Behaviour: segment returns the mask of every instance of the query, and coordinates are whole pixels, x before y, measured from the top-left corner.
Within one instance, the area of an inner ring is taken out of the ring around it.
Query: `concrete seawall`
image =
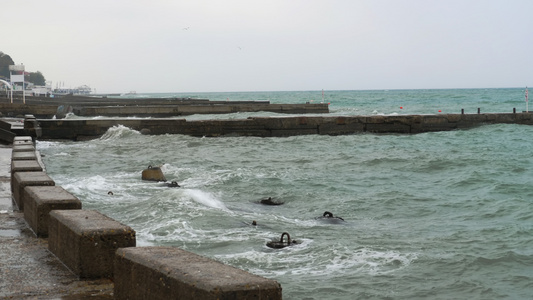
[[[232,136],[247,136],[270,137],[314,134],[329,135],[341,135],[363,133],[387,133],[410,134],[438,131],[445,131],[470,128],[487,124],[496,124],[500,123],[533,125],[533,114],[527,113],[490,113],[486,114],[441,114],[437,115],[351,116],[307,116],[285,117],[251,117],[247,119],[229,120],[214,120],[188,121],[184,119],[116,119],[94,120],[49,120],[41,119],[37,120],[42,132],[40,139],[57,139],[80,140],[96,138],[104,134],[110,127],[122,125],[146,134],[181,134],[201,137]],[[32,126],[25,124],[26,129]]]
[[[50,119],[55,116],[62,118],[66,112],[72,112],[76,115],[85,117],[94,116],[129,117],[152,117],[157,118],[189,115],[196,114],[223,114],[241,112],[257,112],[261,111],[290,114],[329,113],[328,103],[278,104],[272,104],[267,101],[222,101],[167,99],[145,99],[141,100],[123,99],[83,99],[73,100],[68,98],[62,99],[44,98],[44,100],[27,100],[26,104],[18,103],[0,103],[0,111],[6,116],[13,117],[21,115],[31,114],[39,118],[46,118]]]
[[[174,247],[136,247],[136,234],[132,228],[96,211],[83,209],[79,199],[59,186],[47,175],[30,136],[19,136],[14,139],[11,154],[11,169],[9,173],[9,152],[1,151],[0,168],[0,250],[0,298],[9,298],[56,299],[105,299],[282,299],[282,289],[280,283]],[[14,163],[32,161],[41,168],[37,171]],[[18,230],[28,230],[27,234],[22,235]],[[10,176],[11,185],[7,184]],[[32,154],[22,156],[17,154]]]

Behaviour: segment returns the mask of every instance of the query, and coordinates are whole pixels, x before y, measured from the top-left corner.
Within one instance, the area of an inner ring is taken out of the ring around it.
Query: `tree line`
[[[0,78],[6,78],[9,82],[10,73],[9,66],[15,64],[12,58],[8,55],[0,51]],[[35,85],[39,85],[44,86],[46,81],[44,75],[39,71],[35,72],[25,72],[25,80]]]

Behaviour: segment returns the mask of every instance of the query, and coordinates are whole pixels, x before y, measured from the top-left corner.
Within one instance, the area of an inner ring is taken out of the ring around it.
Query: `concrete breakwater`
[[[19,103],[0,103],[0,111],[7,116],[13,116],[31,114],[38,118],[63,118],[66,112],[71,112],[78,116],[86,117],[95,116],[124,117],[150,117],[157,118],[199,114],[223,114],[241,112],[257,112],[261,111],[290,114],[329,113],[328,103],[278,104],[273,104],[268,101],[212,101],[205,99],[133,99],[108,99],[84,97],[70,98],[28,98],[25,104]]]
[[[362,133],[386,133],[409,134],[437,131],[445,131],[470,128],[486,124],[496,124],[500,123],[533,125],[533,114],[527,113],[490,113],[486,114],[450,114],[428,115],[401,115],[385,116],[381,115],[363,116],[305,116],[283,117],[251,117],[246,119],[230,120],[212,120],[190,121],[183,119],[121,119],[87,120],[52,120],[38,119],[36,124],[40,139],[55,139],[82,140],[96,138],[102,135],[111,127],[121,125],[140,131],[144,134],[181,134],[200,137],[235,136],[247,136],[270,137],[287,136],[313,134],[330,135],[340,135]],[[26,129],[30,135],[33,125],[24,123]]]

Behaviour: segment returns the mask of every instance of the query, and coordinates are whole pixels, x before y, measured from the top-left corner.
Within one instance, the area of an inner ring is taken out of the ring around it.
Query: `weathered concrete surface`
[[[37,158],[35,151],[31,151],[17,152],[13,151],[12,156],[12,160],[36,160]]]
[[[94,210],[75,210],[54,210],[49,213],[50,217],[48,234],[49,236],[49,250],[53,253],[80,278],[109,278],[113,276],[113,262],[116,249],[123,247],[136,247],[136,242],[135,231],[130,227],[122,224]]]
[[[160,167],[155,167],[149,166],[147,169],[143,170],[141,174],[141,178],[142,180],[153,181],[167,181]]]
[[[533,114],[527,113],[498,113],[493,114],[452,114],[430,115],[360,116],[308,116],[286,117],[251,117],[247,119],[227,120],[210,120],[188,121],[184,119],[117,119],[95,120],[39,120],[42,131],[41,139],[55,139],[84,140],[101,136],[111,127],[121,125],[139,131],[143,131],[153,135],[164,134],[178,134],[213,137],[220,136],[249,136],[270,137],[315,134],[334,135],[354,134],[367,132],[372,133],[384,133],[413,134],[425,132],[442,131],[470,128],[487,124],[503,123],[533,125]]]
[[[45,105],[47,104],[39,105],[34,105],[18,103],[0,103],[0,110],[4,116],[11,117],[22,117],[26,114],[32,114],[37,117],[44,118],[52,118],[55,114],[57,110],[58,105]]]
[[[25,202],[24,211],[24,217],[29,226],[38,237],[48,237],[48,230],[50,219],[49,212],[53,210],[82,209],[82,202],[76,197],[61,187],[59,186],[28,186],[23,190]]]
[[[18,172],[39,171],[39,172],[44,170],[43,169],[40,163],[36,160],[13,160],[11,166],[11,173],[13,174]]]
[[[24,221],[22,213],[13,210],[10,183],[11,146],[0,146],[0,299],[33,299],[96,300],[113,299],[113,283],[110,279],[88,280],[81,281],[72,273],[53,255],[48,250],[48,244],[46,239],[36,238]]]
[[[15,138],[13,142],[13,146],[32,145],[33,145],[33,140],[32,142],[31,136],[29,140],[27,139],[23,139],[17,140],[15,136]]]
[[[263,111],[295,114],[318,113],[329,113],[328,103],[275,104],[271,104],[267,101],[221,101],[170,99],[107,99],[83,97],[81,98],[61,98],[53,99],[49,98],[33,99],[27,99],[26,104],[16,103],[0,103],[0,110],[6,115],[12,117],[20,117],[29,114],[42,118],[50,119],[58,113],[59,106],[71,107],[74,114],[81,116],[146,117],[167,117],[197,114],[220,114],[240,112],[254,112]]]
[[[6,213],[12,209],[11,181],[11,156],[12,150],[11,146],[0,145],[0,216],[2,213]]]
[[[11,187],[13,198],[19,210],[24,210],[24,201],[25,203],[23,192],[24,188],[28,186],[52,186],[56,183],[44,172],[33,172],[20,172],[14,173],[11,179]]]
[[[115,282],[114,291],[115,299],[204,299],[282,299],[282,289],[279,283],[218,262],[202,256],[173,247],[141,247],[137,248],[122,248],[117,250],[115,264]]]
[[[0,128],[0,143],[7,144],[12,144],[13,140],[16,135],[15,133],[11,132],[11,130],[4,129]]]
[[[13,145],[13,152],[35,152],[35,147],[32,145],[24,145],[19,144],[17,145]]]
[[[183,105],[161,105],[153,106],[149,105],[135,106],[95,106],[76,108],[72,111],[75,115],[84,117],[91,116],[126,117],[153,117],[160,118],[198,114],[226,114],[240,112],[257,112],[261,111],[292,114],[329,113],[328,104],[275,104],[256,102],[258,103],[235,103],[205,104],[199,105],[195,104]]]

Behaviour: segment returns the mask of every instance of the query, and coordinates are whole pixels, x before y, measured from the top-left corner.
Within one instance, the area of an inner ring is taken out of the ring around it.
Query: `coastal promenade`
[[[10,183],[11,179],[11,168],[12,146],[0,145],[0,299],[53,299],[76,300],[95,299],[93,300],[113,299],[113,282],[109,279],[85,280],[79,280],[77,276],[67,269],[48,249],[48,239],[37,238],[25,222],[23,212],[17,211],[13,205]]]

